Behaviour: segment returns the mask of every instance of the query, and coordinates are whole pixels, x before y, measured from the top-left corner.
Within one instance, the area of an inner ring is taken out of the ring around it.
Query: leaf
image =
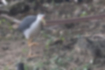
[[[25,70],[28,70],[28,65],[25,64],[24,67]]]
[[[51,44],[52,40],[53,39],[50,39],[46,41],[46,45],[45,48],[48,49],[49,49],[49,45]]]
[[[4,22],[6,22],[6,20],[4,19],[1,20]]]
[[[61,37],[61,40],[64,41],[66,39],[63,37]]]
[[[13,28],[11,24],[7,22],[8,25],[10,30],[14,29]]]
[[[0,19],[0,24],[1,26],[2,22]]]
[[[41,68],[45,66],[44,65],[43,62],[39,62],[41,61],[37,62],[38,63],[34,66],[37,68]]]
[[[85,11],[83,11],[80,16],[83,17],[87,15],[87,12]]]
[[[88,70],[89,68],[89,64],[87,64],[83,66],[83,70]]]

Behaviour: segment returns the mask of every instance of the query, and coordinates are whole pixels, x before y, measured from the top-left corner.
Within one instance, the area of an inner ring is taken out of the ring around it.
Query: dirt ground
[[[13,23],[3,18],[0,18],[0,70],[14,70],[16,67],[16,63],[21,59],[26,64],[25,67],[30,69],[31,68],[35,70],[105,70],[105,60],[104,58],[100,58],[99,61],[97,60],[96,59],[101,56],[94,57],[93,55],[92,55],[84,53],[78,53],[76,49],[75,48],[77,44],[79,39],[82,37],[88,37],[92,35],[98,34],[105,35],[105,21],[104,19],[88,21],[84,22],[73,23],[64,25],[56,25],[48,27],[45,28],[48,28],[40,32],[40,35],[37,37],[35,37],[35,42],[36,40],[39,44],[39,46],[33,47],[32,46],[33,54],[39,55],[41,56],[30,59],[27,58],[27,54],[29,50],[26,40],[25,40],[23,35],[18,30],[14,29],[12,25]],[[60,19],[76,17],[81,17],[89,15],[94,15],[101,14],[105,12],[105,5],[104,0],[99,0],[101,1],[95,0],[93,2],[87,3],[84,2],[79,4],[73,2],[67,3],[62,3],[58,4],[58,3],[53,6],[54,5],[49,5],[48,8],[52,7],[48,11],[46,17],[46,19]],[[20,19],[29,14],[26,14],[23,16],[24,15],[20,16],[21,15],[14,16]],[[105,48],[105,45],[104,46]]]

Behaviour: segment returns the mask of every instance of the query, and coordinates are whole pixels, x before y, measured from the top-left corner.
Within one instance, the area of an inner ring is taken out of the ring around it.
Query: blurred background
[[[7,1],[6,5],[2,0],[0,0],[0,70],[16,70],[17,67],[17,63],[21,61],[24,63],[24,70],[104,70],[105,68],[105,23],[105,19],[88,20],[88,21],[79,22],[64,24],[51,25],[44,28],[36,38],[35,36],[35,41],[36,41],[41,44],[40,45],[36,47],[32,47],[32,52],[38,55],[40,55],[39,57],[31,58],[32,59],[27,58],[27,54],[29,50],[26,40],[23,35],[22,33],[21,33],[17,30],[18,24],[12,20],[5,18],[7,17],[2,17],[1,14],[4,14],[14,18],[21,21],[21,20],[27,16],[32,15],[36,15],[41,12],[46,14],[45,20],[46,18],[47,22],[49,20],[56,20],[60,19],[61,20],[66,19],[83,17],[104,14],[105,10],[105,1],[103,0],[7,0]]]

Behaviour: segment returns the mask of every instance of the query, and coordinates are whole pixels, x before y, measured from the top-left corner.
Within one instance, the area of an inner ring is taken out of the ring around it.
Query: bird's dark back
[[[20,24],[18,28],[20,32],[21,30],[22,32],[30,27],[32,23],[36,20],[36,16],[28,16],[24,18]]]

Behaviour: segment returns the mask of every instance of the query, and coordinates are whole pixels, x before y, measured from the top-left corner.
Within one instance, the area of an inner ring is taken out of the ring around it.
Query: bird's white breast
[[[30,37],[33,37],[39,34],[40,33],[41,25],[40,21],[38,20],[36,21],[34,21],[30,27],[23,32],[23,33],[28,40]]]

